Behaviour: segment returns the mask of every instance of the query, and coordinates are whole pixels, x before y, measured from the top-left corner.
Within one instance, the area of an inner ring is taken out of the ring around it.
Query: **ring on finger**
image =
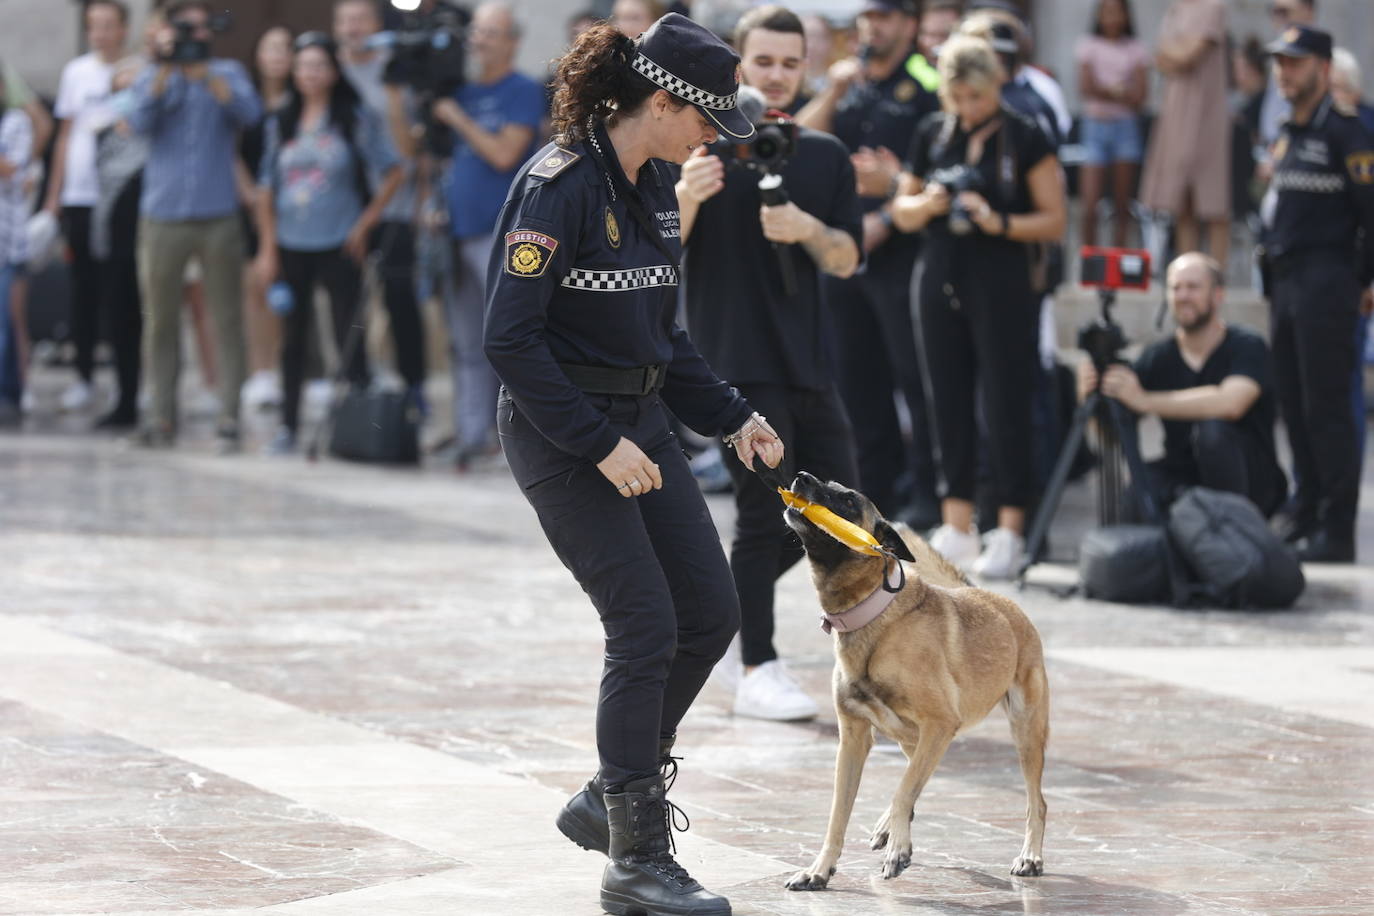
[[[629,486],[632,488],[638,487],[642,487],[641,483],[638,479],[634,479],[629,482]]]

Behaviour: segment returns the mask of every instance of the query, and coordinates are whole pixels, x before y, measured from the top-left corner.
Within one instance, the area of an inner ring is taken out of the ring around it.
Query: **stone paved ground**
[[[458,478],[440,467],[418,472],[211,455],[204,441],[151,455],[58,430],[0,437],[0,905],[0,914],[163,913],[578,915],[597,913],[598,858],[568,845],[551,825],[555,810],[595,764],[591,727],[600,653],[599,628],[582,594],[545,546],[532,514],[499,466]],[[781,883],[817,851],[827,815],[836,734],[833,712],[802,726],[733,719],[726,692],[710,685],[681,730],[682,775],[674,794],[693,819],[679,846],[692,872],[733,899],[736,914],[1349,914],[1374,910],[1374,577],[1367,568],[1310,568],[1310,588],[1296,611],[1272,614],[1202,613],[1112,606],[1031,589],[1020,595],[1046,643],[1053,696],[1045,877],[1015,880],[1007,869],[1019,848],[1024,804],[1013,750],[999,713],[956,741],[917,805],[912,869],[886,882],[865,839],[903,767],[897,748],[881,743],[871,756],[839,872],[825,894],[789,894]],[[799,568],[781,582],[779,644],[807,690],[825,697],[831,657],[807,574]],[[1091,496],[1083,486],[1071,493],[1055,543],[1068,546],[1085,523]],[[1364,514],[1363,556],[1374,557],[1371,513]],[[1042,579],[1070,579],[1067,568],[1042,567]],[[728,523],[729,500],[713,499],[713,510]]]

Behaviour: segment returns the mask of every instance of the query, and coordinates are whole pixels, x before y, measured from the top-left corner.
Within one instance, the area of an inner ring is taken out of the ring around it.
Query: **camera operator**
[[[220,414],[217,421],[217,439],[222,453],[239,449],[239,397],[245,371],[242,307],[243,233],[239,215],[234,165],[237,153],[237,133],[261,118],[261,105],[244,68],[237,61],[209,58],[211,9],[205,0],[179,0],[166,9],[167,26],[160,30],[155,41],[161,59],[142,73],[134,86],[135,106],[130,125],[151,139],[151,152],[144,174],[139,235],[139,271],[145,306],[144,353],[149,363],[152,413],[142,433],[145,445],[170,446],[176,431],[176,390],[179,365],[182,282],[187,261],[195,255],[203,267],[207,299],[214,317],[218,352]]]
[[[1276,416],[1274,375],[1269,350],[1258,333],[1226,324],[1220,310],[1225,294],[1223,269],[1213,258],[1196,252],[1182,255],[1170,264],[1167,273],[1167,299],[1177,329],[1172,336],[1149,345],[1131,368],[1123,364],[1112,365],[1100,378],[1101,391],[1137,414],[1158,416],[1165,424],[1165,457],[1147,465],[1157,493],[1171,503],[1184,488],[1197,485],[1246,495],[1267,517],[1281,507],[1288,484],[1277,460],[1273,430]],[[1099,376],[1091,360],[1084,360],[1078,367],[1078,393],[1081,401],[1099,386]]]
[[[1307,539],[1298,552],[1304,561],[1354,562],[1355,524],[1360,488],[1359,458],[1351,397],[1359,313],[1374,304],[1374,139],[1361,125],[1354,112],[1337,106],[1329,93],[1332,41],[1330,34],[1310,27],[1293,25],[1268,47],[1274,59],[1275,82],[1293,110],[1273,149],[1274,178],[1261,207],[1275,365],[1280,405],[1292,446],[1297,492],[1292,514],[1280,528],[1289,540]]]
[[[829,72],[830,84],[797,114],[798,124],[834,134],[852,153],[864,217],[865,268],[851,278],[825,277],[822,296],[834,313],[841,393],[855,430],[862,489],[888,516],[897,516],[921,529],[938,522],[930,431],[909,302],[911,274],[921,242],[916,237],[893,232],[887,207],[915,129],[922,117],[938,109],[938,100],[905,71],[905,63],[913,52],[917,29],[915,0],[867,0],[857,20],[860,55],[836,62]],[[905,442],[894,397],[900,390],[911,416],[911,442]]]
[[[922,121],[912,145],[911,176],[892,206],[893,225],[905,232],[926,231],[916,279],[919,301],[918,327],[942,485],[942,524],[930,542],[952,561],[990,579],[1014,575],[1021,561],[1025,509],[1034,495],[1034,467],[1027,457],[1032,439],[1032,400],[1038,371],[1037,332],[1040,305],[1032,285],[1028,243],[1057,240],[1064,234],[1066,214],[1062,173],[1050,141],[1036,124],[999,101],[1005,75],[991,46],[982,39],[959,35],[943,48],[940,56],[941,96],[947,112]],[[975,393],[980,391],[987,428],[997,522],[981,549],[972,518],[978,462]]]
[[[396,368],[410,391],[421,396],[425,374],[424,337],[415,285],[417,190],[414,162],[418,150],[412,125],[417,121],[413,95],[403,86],[385,84],[384,75],[391,55],[384,50],[368,47],[368,40],[380,32],[382,23],[374,0],[335,0],[333,30],[343,72],[369,110],[386,123],[392,142],[402,159],[403,182],[383,211],[371,238],[371,248],[381,254],[380,274],[384,285],[384,298],[396,351]],[[375,172],[368,177],[373,188],[380,186],[383,176]]]
[[[454,130],[457,140],[446,183],[455,280],[451,294],[446,297],[453,357],[454,423],[458,446],[456,464],[461,471],[494,449],[496,378],[482,350],[486,273],[496,225],[510,184],[521,164],[535,151],[536,132],[544,116],[544,90],[538,83],[513,69],[521,34],[511,9],[502,3],[485,3],[475,10],[469,31],[469,48],[478,70],[477,79],[462,87],[454,97],[441,99],[433,107],[434,118]]]
[[[731,380],[755,409],[766,415],[795,456],[792,466],[853,487],[858,481],[852,429],[839,394],[828,345],[830,323],[820,301],[820,275],[850,277],[859,263],[862,227],[853,171],[845,146],[829,135],[801,127],[787,162],[724,165],[719,149],[702,148],[685,163],[677,189],[686,254],[686,306],[689,331],[712,368]],[[783,521],[775,490],[738,462],[728,461],[738,512],[730,562],[741,607],[742,660],[746,669],[733,704],[736,715],[791,721],[816,716],[818,708],[782,666],[773,643],[774,582],[803,556],[800,546]],[[734,44],[742,56],[742,83],[761,89],[769,107],[784,112],[797,96],[805,76],[805,38],[802,20],[780,5],[749,10],[736,26]],[[779,175],[792,201],[774,206],[761,205],[760,174]],[[779,126],[762,126],[751,150],[754,157],[773,151]],[[779,259],[785,259],[795,291],[789,296]],[[739,147],[726,145],[724,155],[732,158]]]

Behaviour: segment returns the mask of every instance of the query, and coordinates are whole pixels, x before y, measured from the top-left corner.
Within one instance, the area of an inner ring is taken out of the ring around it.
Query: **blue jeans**
[[[23,273],[23,265],[7,264],[0,268],[0,402],[9,402],[18,407],[22,394],[18,360],[18,344],[11,313],[10,294],[13,283]]]
[[[1111,120],[1083,119],[1081,131],[1082,143],[1085,149],[1085,165],[1104,166],[1117,162],[1140,163],[1143,158],[1143,145],[1139,119],[1132,116]]]

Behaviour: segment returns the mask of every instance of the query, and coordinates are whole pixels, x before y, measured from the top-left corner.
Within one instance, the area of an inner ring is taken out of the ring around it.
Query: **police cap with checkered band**
[[[637,52],[632,62],[633,69],[651,82],[675,96],[691,103],[724,135],[735,141],[750,140],[754,134],[754,127],[737,106],[740,58],[732,49],[706,28],[677,13],[668,13],[657,21],[636,40]]]

